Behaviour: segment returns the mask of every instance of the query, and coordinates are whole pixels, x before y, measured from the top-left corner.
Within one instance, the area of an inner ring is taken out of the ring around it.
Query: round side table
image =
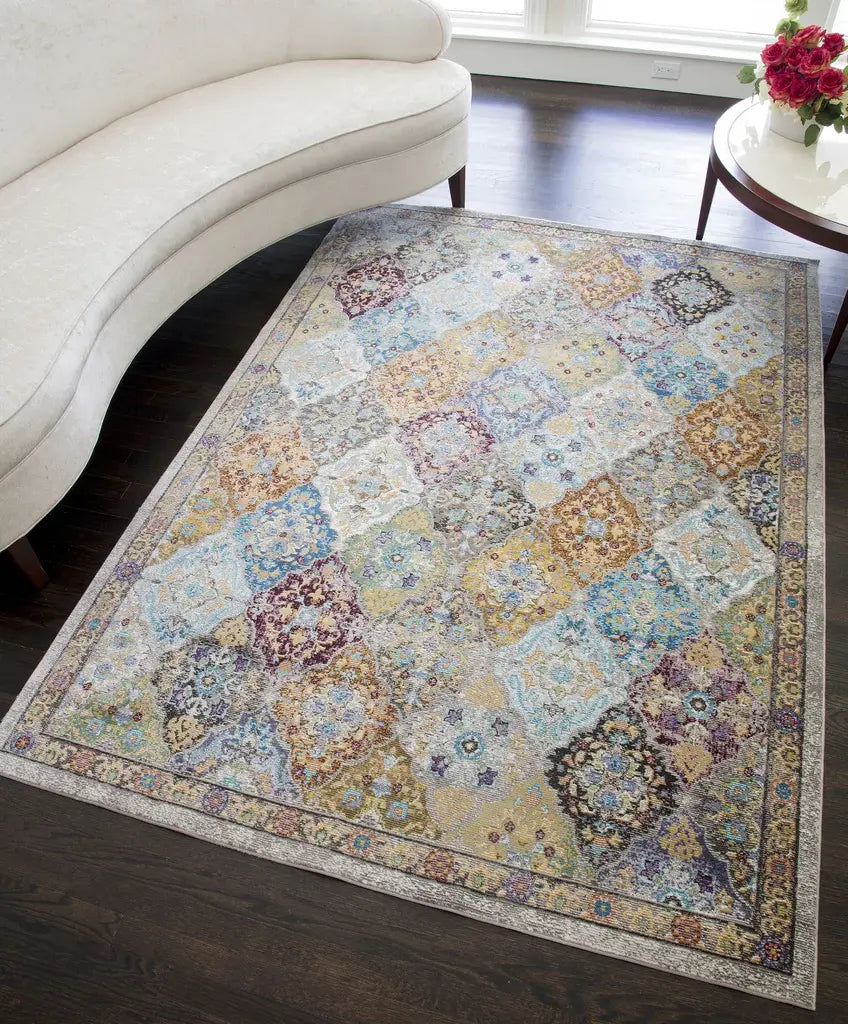
[[[715,126],[695,239],[703,239],[717,181],[721,182],[736,199],[764,218],[798,236],[835,250],[848,253],[848,137],[825,128],[816,145],[809,148],[774,133],[768,129],[768,105],[753,99],[736,103],[720,117]],[[825,366],[832,360],[848,322],[848,296],[847,292],[824,357]]]

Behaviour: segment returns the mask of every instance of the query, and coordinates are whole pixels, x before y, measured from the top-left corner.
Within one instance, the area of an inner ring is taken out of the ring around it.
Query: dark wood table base
[[[824,356],[824,365],[826,369],[836,352],[845,330],[848,325],[848,292],[846,292],[832,333]]]

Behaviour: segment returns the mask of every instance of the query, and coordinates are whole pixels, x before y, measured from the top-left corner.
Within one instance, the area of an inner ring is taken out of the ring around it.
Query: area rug
[[[805,1006],[814,999],[823,691],[821,340],[815,264],[706,246],[462,212],[394,207],[353,215],[338,223],[127,532],[2,725],[0,770],[9,776],[241,850],[540,936]]]

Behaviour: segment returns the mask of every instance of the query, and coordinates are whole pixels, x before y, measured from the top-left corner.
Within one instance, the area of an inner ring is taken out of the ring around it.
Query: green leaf
[[[829,115],[831,115],[834,119],[842,117],[842,108],[839,103],[832,101],[827,105],[826,109]]]
[[[755,69],[754,65],[746,65],[741,68],[737,75],[738,81],[743,84],[752,84],[755,80]]]
[[[840,120],[835,122],[833,126],[837,133],[842,133],[843,129],[843,121]]]
[[[787,40],[791,40],[797,33],[800,29],[800,24],[797,20],[790,18],[780,20],[775,29],[775,35],[783,35]]]
[[[811,104],[805,104],[798,108],[798,113],[803,123],[809,120],[813,117],[814,112]]]
[[[818,124],[810,124],[805,131],[804,140],[805,147],[811,147],[818,139],[821,129]]]

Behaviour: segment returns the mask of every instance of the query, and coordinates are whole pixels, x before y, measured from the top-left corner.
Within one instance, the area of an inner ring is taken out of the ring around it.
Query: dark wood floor
[[[542,941],[241,855],[64,798],[0,779],[0,1020],[31,1024],[444,1024],[455,1021],[482,1024],[779,1024],[848,1021],[848,950],[844,922],[848,908],[848,774],[845,770],[848,585],[848,341],[828,375],[828,725],[818,1010],[815,1014]],[[273,247],[242,264],[189,303],[160,330],[136,360],[115,397],[94,457],[75,488],[32,534],[53,580],[43,593],[26,596],[9,565],[0,567],[0,710],[13,698],[129,520],[313,251],[324,232],[319,228]],[[693,235],[712,123],[727,101],[579,86],[480,78],[476,84],[467,198],[472,208],[687,238]],[[848,259],[799,242],[739,207],[719,188],[706,240],[821,259],[825,327],[829,332],[848,280]],[[415,201],[447,205],[446,184]]]

